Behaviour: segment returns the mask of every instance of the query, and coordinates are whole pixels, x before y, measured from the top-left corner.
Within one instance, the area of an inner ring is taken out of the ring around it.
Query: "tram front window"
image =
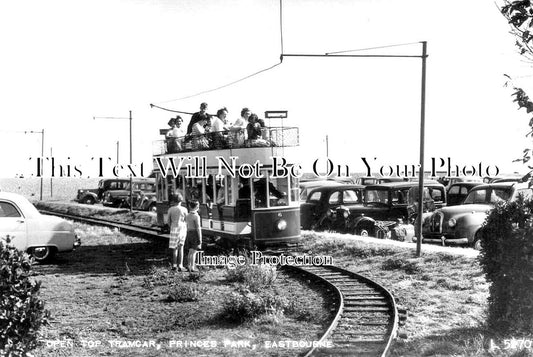
[[[267,186],[267,178],[261,178],[253,182],[253,186],[255,203],[255,208],[262,208],[278,206],[284,206],[288,205],[287,194],[288,189],[287,178],[277,179],[270,179]]]

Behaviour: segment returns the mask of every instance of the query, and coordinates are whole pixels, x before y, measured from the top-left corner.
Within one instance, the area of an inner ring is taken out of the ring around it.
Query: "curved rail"
[[[299,267],[289,266],[289,270],[313,277],[332,289],[335,297],[334,303],[337,309],[333,320],[315,346],[304,357],[319,356],[376,356],[383,357],[387,356],[397,335],[398,323],[398,311],[394,297],[388,290],[379,284],[359,274],[334,266],[313,266]],[[84,222],[118,228],[131,233],[145,235],[157,238],[168,238],[169,234],[161,234],[159,229],[122,223],[104,219],[40,210],[40,212],[65,218]],[[331,339],[332,345],[328,348],[322,347]]]
[[[341,295],[340,303],[334,319],[315,347],[304,356],[387,356],[390,352],[393,342],[397,335],[398,323],[398,313],[395,299],[389,291],[377,283],[363,276],[335,266],[311,266],[303,268],[294,268],[315,276],[333,286]],[[331,339],[332,345],[328,348],[324,348],[323,342]]]

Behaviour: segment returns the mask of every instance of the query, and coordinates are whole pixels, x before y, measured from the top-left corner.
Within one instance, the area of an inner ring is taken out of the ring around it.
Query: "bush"
[[[48,313],[44,308],[44,302],[39,299],[40,282],[30,281],[31,269],[31,261],[28,255],[13,248],[5,246],[0,241],[0,355],[15,356],[21,356],[36,346],[39,327],[47,321]]]
[[[189,285],[181,284],[175,284],[169,287],[167,299],[168,302],[185,302],[198,301],[201,295],[205,294],[205,290],[200,288],[195,284],[187,284]]]
[[[382,265],[383,270],[404,270],[408,274],[415,274],[421,272],[421,268],[415,260],[415,262],[407,260],[400,258],[388,258]]]
[[[282,315],[284,311],[289,305],[289,301],[284,297],[276,294],[268,290],[263,290],[260,294],[252,292],[248,289],[244,288],[230,294],[224,302],[223,307],[223,314],[226,319],[233,321],[242,322],[256,318],[267,313],[277,315]]]
[[[487,280],[491,283],[489,290],[490,294],[489,299],[488,324],[492,329],[502,333],[530,333],[533,329],[533,281],[530,276],[533,269],[533,229],[531,225],[532,202],[520,199],[515,202],[498,204],[489,215],[481,232],[481,250],[479,258],[480,263]]]
[[[251,291],[256,292],[260,290],[261,288],[271,286],[277,277],[277,266],[267,264],[251,265],[244,265],[238,266],[234,269],[228,269],[226,275],[227,280],[230,282],[238,282],[243,284]]]

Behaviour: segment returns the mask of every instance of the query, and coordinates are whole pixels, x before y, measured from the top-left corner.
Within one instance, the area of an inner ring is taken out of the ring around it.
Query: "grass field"
[[[77,336],[96,338],[137,338],[153,336],[166,339],[176,336],[200,339],[206,336],[251,339],[260,342],[268,338],[307,339],[318,334],[327,302],[319,292],[309,292],[302,283],[286,278],[278,293],[286,292],[308,312],[302,314],[307,317],[311,310],[319,317],[305,328],[300,321],[279,318],[240,325],[214,323],[221,300],[215,300],[227,293],[220,271],[214,270],[205,274],[204,284],[211,289],[203,303],[171,303],[172,310],[163,301],[167,286],[161,285],[150,292],[143,288],[143,281],[166,271],[165,242],[139,242],[134,238],[118,235],[113,231],[79,226],[83,247],[57,264],[48,266],[36,266],[37,278],[43,281],[43,295],[54,317],[51,327],[45,330],[45,337],[52,339]],[[345,234],[303,232],[303,249],[307,254],[332,256],[335,264],[366,276],[382,284],[393,293],[399,306],[408,309],[408,318],[401,330],[408,338],[397,341],[392,356],[533,356],[531,348],[521,349],[518,344],[509,344],[510,339],[524,339],[526,347],[530,346],[533,336],[496,336],[486,329],[485,321],[489,286],[482,273],[473,250],[424,245],[422,257],[416,257],[411,244],[386,244],[390,241],[357,238]],[[191,350],[185,355],[232,355],[236,352],[248,355],[245,350],[219,350],[215,351]],[[166,315],[179,314],[184,308],[187,323],[168,326]],[[108,349],[99,352],[106,354],[132,355],[132,351]],[[64,350],[53,351],[42,346],[37,355],[56,355]],[[270,351],[271,355],[297,355],[298,351]],[[164,326],[162,334],[156,335],[150,320],[158,321],[156,326]],[[140,218],[123,213],[121,220]],[[89,353],[84,349],[77,349],[75,355]],[[263,331],[274,335],[262,335]],[[165,350],[171,354],[178,351]],[[175,279],[181,282],[179,274]],[[205,309],[214,313],[208,314]]]

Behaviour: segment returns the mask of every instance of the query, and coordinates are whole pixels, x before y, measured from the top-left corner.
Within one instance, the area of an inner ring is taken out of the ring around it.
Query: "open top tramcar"
[[[214,239],[232,247],[259,247],[294,244],[300,242],[300,219],[298,170],[299,166],[294,160],[298,143],[298,128],[290,127],[271,127],[262,129],[262,141],[241,140],[245,136],[244,129],[204,134],[202,138],[190,136],[160,140],[154,143],[154,169],[156,176],[157,222],[161,227],[166,223],[171,194],[180,192],[185,202],[198,201],[200,205],[199,213],[201,218],[202,231],[205,237]],[[215,145],[198,145],[214,135],[220,135]]]

